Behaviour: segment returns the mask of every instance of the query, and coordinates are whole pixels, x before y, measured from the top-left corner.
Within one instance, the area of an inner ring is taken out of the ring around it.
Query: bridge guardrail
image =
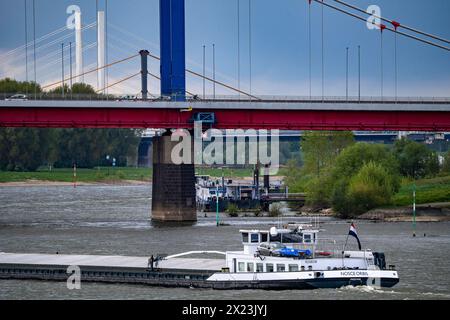
[[[186,101],[205,102],[250,102],[254,103],[263,102],[309,103],[351,103],[396,104],[450,104],[450,97],[400,97],[396,99],[395,97],[385,97],[383,98],[371,96],[358,98],[359,97],[348,97],[350,98],[336,96],[318,97],[292,96],[270,95],[263,95],[257,96],[259,100],[252,99],[241,95],[227,95],[205,96],[204,98],[199,95],[193,96],[186,96]],[[33,93],[0,93],[0,99],[3,100],[11,99],[15,94],[24,94],[27,96],[26,100],[52,100],[57,101],[61,100],[76,101],[143,101],[142,97],[138,94],[107,94],[74,94],[66,93],[65,95],[52,93],[38,93],[35,97]],[[179,97],[175,95],[170,97],[151,95],[146,101],[180,101]]]

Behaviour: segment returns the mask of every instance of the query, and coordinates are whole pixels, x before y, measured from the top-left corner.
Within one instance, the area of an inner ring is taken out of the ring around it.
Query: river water
[[[243,218],[222,218],[227,226],[215,227],[215,215],[210,213],[208,218],[201,215],[194,226],[174,226],[168,227],[152,226],[150,221],[151,201],[151,186],[80,186],[76,188],[56,186],[20,187],[0,187],[0,251],[7,252],[82,254],[149,256],[160,253],[171,254],[193,250],[241,250],[239,228],[268,228],[278,223],[278,219],[249,217]],[[450,223],[417,223],[418,237],[412,238],[412,223],[376,223],[357,221],[358,234],[364,247],[386,252],[387,264],[396,264],[401,282],[392,289],[375,289],[369,287],[276,292],[259,290],[232,291],[216,291],[205,289],[161,288],[142,285],[83,283],[81,290],[67,290],[65,282],[56,282],[13,280],[0,280],[0,299],[259,299],[263,300],[280,299],[450,299],[450,278],[448,274],[450,262]],[[334,238],[340,243],[344,243],[349,227],[349,222],[327,218],[320,218],[324,236]],[[285,217],[282,222],[311,222],[310,218]]]

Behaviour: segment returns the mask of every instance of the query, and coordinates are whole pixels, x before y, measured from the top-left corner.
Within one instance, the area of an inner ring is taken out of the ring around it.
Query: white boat
[[[240,230],[242,237],[243,251],[231,251],[225,252],[226,260],[226,268],[211,275],[206,281],[215,289],[241,289],[246,288],[259,289],[303,289],[326,288],[337,288],[350,285],[355,286],[364,285],[380,287],[391,287],[399,282],[398,273],[392,264],[387,269],[384,254],[379,252],[373,252],[368,249],[356,251],[338,250],[321,250],[319,243],[319,230],[305,225],[297,225],[293,228],[288,228],[264,230]],[[285,248],[285,255],[278,252],[263,255],[260,249],[266,247],[262,244],[269,244],[279,241]]]
[[[167,256],[138,257],[48,254],[28,254],[0,253],[0,279],[32,279],[66,281],[71,267],[78,266],[82,281],[121,283],[136,283],[156,286],[225,289],[299,289],[336,288],[349,285],[354,286],[365,285],[379,287],[392,287],[400,281],[394,265],[386,266],[384,254],[366,249],[355,251],[332,248],[337,243],[319,238],[319,230],[309,225],[290,225],[286,228],[265,230],[241,230],[243,251],[193,251]],[[206,254],[223,255],[222,259],[181,258],[193,254]],[[353,225],[348,235],[357,234]]]

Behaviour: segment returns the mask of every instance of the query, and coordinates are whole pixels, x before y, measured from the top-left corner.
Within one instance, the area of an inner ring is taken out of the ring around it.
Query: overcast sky
[[[273,95],[308,96],[309,89],[308,0],[252,0],[252,86],[254,94]],[[380,31],[369,30],[363,22],[326,8],[324,12],[325,86],[325,96],[345,96],[345,66],[346,46],[350,53],[350,95],[358,95],[357,45],[362,47],[362,96],[379,96],[381,79],[380,72]],[[238,0],[186,0],[186,55],[188,68],[202,73],[202,46],[207,45],[206,65],[209,76],[212,69],[212,43],[216,45],[216,78],[236,87],[238,77],[237,6]],[[146,49],[159,55],[159,0],[108,0],[108,61],[112,61],[132,55],[140,49]],[[450,96],[450,52],[422,44],[410,39],[398,36],[398,62],[399,96]],[[81,7],[83,27],[95,21],[95,0],[36,0],[36,38],[40,38],[58,29],[63,30],[37,44],[37,81],[44,84],[61,79],[60,49],[63,41],[66,46],[65,70],[69,71],[68,42],[74,42],[73,30],[62,29],[69,15],[65,11],[72,3]],[[350,3],[365,9],[372,4],[380,6],[383,16],[396,20],[406,25],[450,39],[450,0],[346,0]],[[9,77],[25,80],[25,49],[7,53],[25,44],[25,20],[24,1],[28,3],[28,41],[32,41],[32,0],[0,0],[0,78]],[[312,92],[314,96],[321,96],[322,69],[321,52],[321,8],[318,3],[312,3],[312,74]],[[241,88],[249,91],[249,0],[240,0],[240,27]],[[384,35],[384,94],[390,96],[394,95],[394,35],[387,31]],[[85,71],[96,67],[96,28],[92,27],[83,32]],[[139,58],[109,70],[109,84],[139,71]],[[134,78],[110,90],[119,93],[136,93],[140,91],[138,78]],[[187,82],[188,90],[201,93],[202,81],[188,75]],[[29,80],[34,78],[32,45],[29,50]],[[150,90],[153,94],[159,92],[158,80],[150,80]],[[158,62],[149,60],[152,73],[159,73]],[[85,79],[96,87],[94,73]],[[217,87],[218,94],[234,94],[230,91]],[[104,9],[104,1],[100,0],[100,9]],[[212,86],[208,84],[207,91],[212,93]]]

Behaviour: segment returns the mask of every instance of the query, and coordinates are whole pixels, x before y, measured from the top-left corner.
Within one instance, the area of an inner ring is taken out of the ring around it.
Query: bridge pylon
[[[152,210],[151,217],[153,222],[197,222],[196,205],[195,174],[195,164],[177,164],[173,163],[171,155],[174,147],[178,142],[171,141],[171,131],[167,129],[164,135],[153,137],[153,169],[152,192]],[[193,153],[191,158],[193,160]]]

